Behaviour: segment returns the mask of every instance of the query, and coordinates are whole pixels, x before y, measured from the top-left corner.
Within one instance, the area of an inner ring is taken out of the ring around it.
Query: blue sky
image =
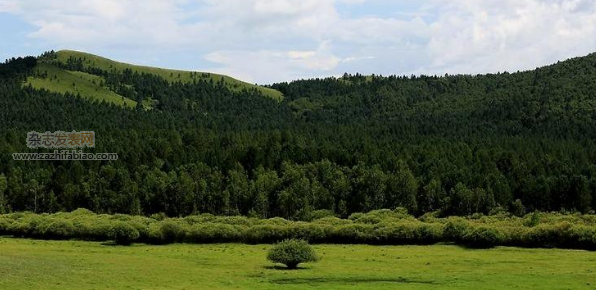
[[[354,73],[391,75],[463,73],[471,74],[531,69],[571,57],[596,52],[596,1],[590,0],[256,0],[76,0],[0,0],[0,58],[24,55],[37,55],[47,50],[72,49],[90,52],[125,62],[162,67],[223,73],[251,82],[268,83],[313,77],[338,76],[345,72]]]

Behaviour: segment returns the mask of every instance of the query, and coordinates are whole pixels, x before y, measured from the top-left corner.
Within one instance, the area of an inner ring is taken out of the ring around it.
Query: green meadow
[[[30,85],[35,88],[40,89],[46,89],[50,91],[64,94],[69,93],[75,95],[79,94],[82,97],[94,101],[103,101],[121,106],[133,108],[136,106],[137,102],[119,95],[105,87],[99,86],[102,81],[102,77],[89,74],[82,72],[65,70],[46,63],[39,63],[35,69],[36,73],[48,76],[44,78],[36,76],[31,76],[27,78],[25,85]]]
[[[267,261],[265,257],[270,245],[213,244],[207,245],[174,244],[165,246],[136,244],[130,247],[115,246],[98,242],[64,241],[45,241],[24,239],[2,238],[0,242],[0,289],[247,289],[593,289],[596,285],[596,252],[552,249],[525,249],[502,247],[486,250],[474,250],[448,245],[420,246],[318,245],[314,246],[321,259],[318,263],[303,264],[299,270],[289,271]]]

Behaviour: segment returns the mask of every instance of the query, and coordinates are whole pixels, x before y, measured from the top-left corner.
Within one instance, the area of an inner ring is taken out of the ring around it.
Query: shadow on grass
[[[106,242],[101,242],[101,246],[119,247],[125,248],[130,247],[135,244],[133,243],[127,245],[119,244],[113,241],[104,241]]]
[[[306,268],[298,266],[297,268],[293,269],[287,268],[286,266],[276,265],[269,265],[264,267],[264,268],[270,270],[278,270],[295,271],[303,270],[307,270],[310,268]]]
[[[378,283],[385,283],[408,284],[427,284],[425,285],[437,284],[436,282],[432,281],[410,279],[401,277],[393,278],[377,278],[355,277],[331,277],[327,278],[323,277],[314,277],[312,278],[287,278],[275,279],[271,280],[272,283],[284,285],[295,284],[307,284],[311,285],[324,284],[355,284]]]

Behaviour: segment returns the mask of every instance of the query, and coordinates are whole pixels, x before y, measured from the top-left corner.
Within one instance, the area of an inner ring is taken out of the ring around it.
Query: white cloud
[[[45,42],[58,48],[73,48],[108,54],[115,51],[128,51],[130,55],[152,51],[150,58],[158,57],[165,61],[174,54],[186,57],[193,67],[230,74],[251,81],[268,82],[327,75],[341,75],[344,71],[383,74],[407,74],[479,73],[532,68],[566,58],[596,51],[596,1],[590,0],[364,0],[178,0],[171,1],[151,0],[140,1],[126,0],[0,0],[0,11],[16,14],[36,28],[29,34],[32,39]],[[365,8],[380,3],[396,11],[367,11],[360,13],[341,11],[341,7]]]
[[[38,29],[29,35],[33,38],[40,39],[64,47],[69,47],[73,46],[85,48],[110,47],[146,47],[150,45],[179,44],[184,42],[178,22],[181,18],[182,13],[176,5],[184,1],[170,1],[148,0],[140,2],[133,1],[103,0],[72,1],[66,0],[25,0],[21,1],[1,0],[0,7],[5,5],[10,7],[9,12],[21,16]]]
[[[447,72],[454,73],[459,72],[476,73],[523,69],[529,69],[565,58],[585,54],[596,50],[596,14],[594,10],[596,2],[576,0],[529,0],[523,1],[501,0],[477,0],[467,1],[460,0],[452,2],[447,11],[431,24],[432,35],[428,48],[432,61],[421,67],[416,71]]]

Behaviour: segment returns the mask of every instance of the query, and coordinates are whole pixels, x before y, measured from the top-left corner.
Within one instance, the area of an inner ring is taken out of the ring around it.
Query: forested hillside
[[[51,51],[38,58],[11,59],[0,66],[0,212],[24,211],[53,212],[83,207],[99,213],[123,213],[148,215],[162,212],[169,216],[182,216],[195,213],[310,219],[314,216],[332,214],[343,216],[374,209],[404,207],[415,215],[437,210],[442,215],[466,215],[507,210],[519,215],[532,210],[590,212],[596,207],[596,55],[569,60],[533,71],[474,76],[432,76],[390,77],[347,75],[341,78],[316,79],[274,84],[269,88],[283,93],[283,99],[275,99],[255,87],[231,87],[222,79],[192,77],[187,81],[173,81],[162,75],[129,69],[107,69],[91,66],[82,58],[72,57],[64,60]],[[38,152],[26,148],[26,133],[32,131],[96,131],[96,147],[88,152],[117,152],[120,160],[107,162],[85,161],[13,161],[13,152]],[[89,82],[102,81],[101,86],[134,105],[126,106],[85,95],[85,91],[44,89],[45,82],[31,84],[32,79],[54,79],[39,68],[44,63],[74,73]]]
[[[233,91],[256,90],[264,95],[277,100],[283,98],[280,92],[272,89],[243,82],[224,75],[208,73],[173,70],[127,64],[90,54],[76,51],[64,50],[56,52],[48,52],[39,57],[39,61],[27,78],[25,85],[58,93],[68,93],[92,100],[103,101],[127,107],[134,107],[138,105],[146,109],[152,109],[156,102],[153,92],[149,91],[141,85],[131,83],[135,75],[143,75],[148,78],[152,77],[160,79],[164,85],[171,83],[190,83],[199,81],[208,82],[221,82],[223,86]]]

